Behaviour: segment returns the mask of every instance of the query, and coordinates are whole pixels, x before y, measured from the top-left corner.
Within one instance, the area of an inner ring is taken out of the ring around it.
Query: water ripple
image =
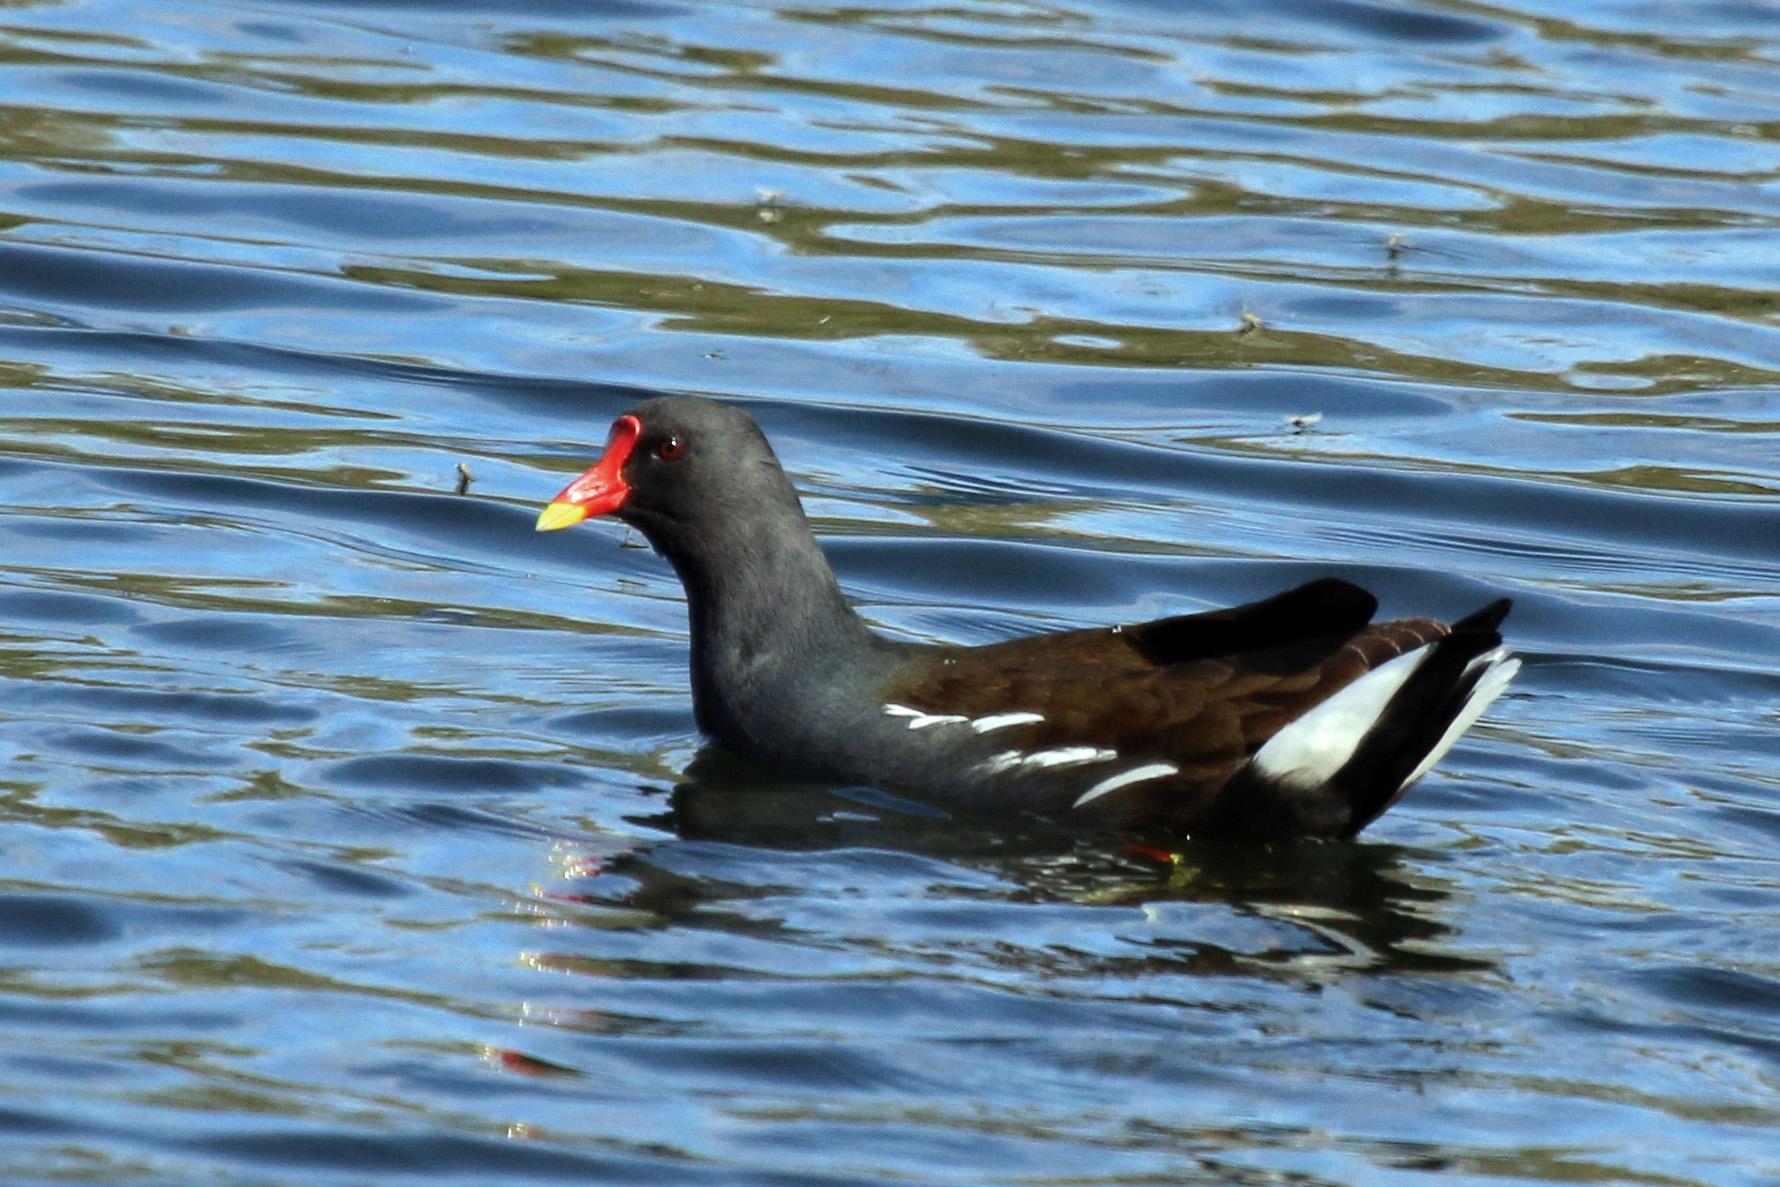
[[[990,2],[854,5],[313,0],[266,10],[223,0],[49,0],[0,18],[0,631],[0,1087],[0,1179],[263,1183],[423,1174],[481,1184],[574,1180],[735,1183],[1617,1181],[1737,1185],[1774,1180],[1776,723],[1780,645],[1773,266],[1780,19],[1761,5]],[[737,398],[766,424],[867,616],[902,636],[969,640],[1193,610],[1338,572],[1377,589],[1388,611],[1457,614],[1506,593],[1525,671],[1496,712],[1360,844],[1151,856],[1035,823],[950,815],[877,789],[789,786],[700,747],[688,704],[683,603],[670,571],[619,528],[537,536],[529,521],[645,388]]]

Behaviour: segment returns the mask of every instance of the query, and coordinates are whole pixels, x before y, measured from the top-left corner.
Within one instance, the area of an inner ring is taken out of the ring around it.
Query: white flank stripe
[[[1310,789],[1323,783],[1351,759],[1361,739],[1376,722],[1393,695],[1404,685],[1430,653],[1431,643],[1400,656],[1372,670],[1275,734],[1251,759],[1259,773],[1297,789]]]
[[[1000,774],[1019,765],[1024,756],[1022,752],[1014,750],[1008,750],[992,756],[978,765],[986,773],[992,775]]]
[[[1017,725],[1041,722],[1045,719],[1043,714],[1027,711],[1017,711],[978,718],[971,721],[972,729],[979,734]]]
[[[1400,787],[1406,788],[1427,773],[1477,720],[1490,704],[1500,696],[1521,667],[1520,659],[1510,657],[1506,647],[1499,647],[1472,660],[1466,669],[1467,674],[1481,664],[1489,664],[1488,670],[1480,677],[1463,706],[1439,741]]]
[[[1072,808],[1079,808],[1114,790],[1136,783],[1178,773],[1179,768],[1165,761],[1143,765],[1106,778],[1092,786],[1073,803]]]
[[[987,774],[994,775],[1003,773],[1017,767],[1058,767],[1113,760],[1119,757],[1117,751],[1087,746],[1073,746],[1027,753],[1015,750],[1003,751],[977,765]]]
[[[1118,758],[1118,751],[1090,746],[1074,746],[1035,752],[1028,755],[1022,760],[1022,764],[1045,767],[1076,765],[1092,762],[1106,761]]]
[[[908,729],[913,730],[923,729],[936,724],[951,724],[962,723],[968,720],[964,715],[935,715],[905,706],[896,704],[886,704],[882,707],[887,715],[908,719]]]

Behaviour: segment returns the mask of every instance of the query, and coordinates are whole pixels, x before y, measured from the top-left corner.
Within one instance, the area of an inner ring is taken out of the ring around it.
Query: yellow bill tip
[[[580,505],[562,501],[549,503],[540,514],[535,525],[535,530],[540,532],[556,530],[569,527],[587,518],[587,511]]]

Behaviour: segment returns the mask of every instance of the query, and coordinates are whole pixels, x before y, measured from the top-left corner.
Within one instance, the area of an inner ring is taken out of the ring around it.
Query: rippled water
[[[1752,3],[993,2],[822,7],[757,3],[42,3],[0,4],[0,1177],[113,1183],[526,1182],[1087,1184],[1770,1183],[1780,1177],[1780,640],[1779,9]],[[1353,845],[1188,848],[1173,867],[1024,822],[948,818],[869,793],[776,785],[701,751],[688,706],[683,605],[666,566],[613,526],[536,536],[535,509],[586,462],[638,385],[743,399],[778,441],[851,591],[886,630],[961,641],[1201,608],[1338,572],[1376,588],[1389,612],[1455,615],[1506,592],[1526,668],[1509,699],[1402,804]]]

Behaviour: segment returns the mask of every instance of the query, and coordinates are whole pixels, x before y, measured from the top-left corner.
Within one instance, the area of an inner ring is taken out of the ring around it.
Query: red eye
[[[655,450],[656,456],[662,460],[671,461],[676,460],[684,454],[684,445],[678,437],[670,436],[660,443]]]

